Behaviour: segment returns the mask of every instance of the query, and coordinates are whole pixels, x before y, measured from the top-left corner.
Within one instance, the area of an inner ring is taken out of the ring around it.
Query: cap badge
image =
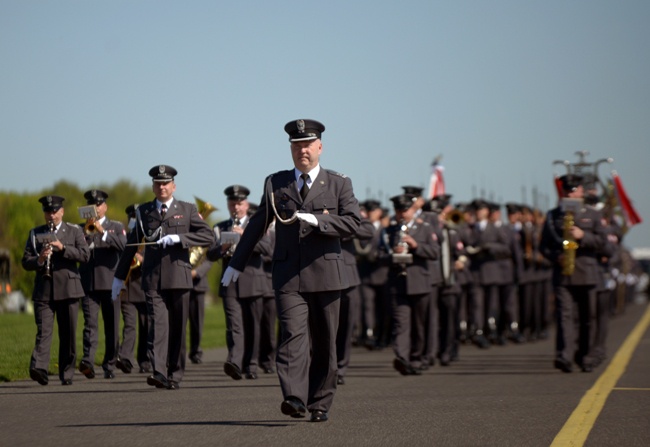
[[[304,120],[300,119],[301,120],[297,120],[296,125],[297,123],[298,132],[300,133],[304,133],[305,129],[305,125]]]
[[[164,165],[160,165],[158,170],[160,171],[158,172],[162,174],[165,173],[165,167]]]
[[[98,197],[97,196],[97,192],[96,190],[92,190],[91,192],[91,196],[94,198]]]
[[[47,198],[46,199],[49,204],[51,204],[53,200],[52,197],[53,196],[47,196]]]

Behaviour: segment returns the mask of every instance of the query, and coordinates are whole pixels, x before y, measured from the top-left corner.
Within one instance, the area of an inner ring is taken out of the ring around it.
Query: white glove
[[[232,267],[228,266],[223,275],[221,282],[224,287],[226,287],[232,282],[237,282],[238,278],[241,273],[241,272],[237,270]]]
[[[124,281],[120,279],[116,278],[113,279],[112,288],[112,293],[111,297],[113,301],[116,301],[119,297],[121,291],[124,284]]]
[[[306,222],[313,226],[317,227],[318,225],[318,221],[316,217],[313,214],[309,213],[297,213],[296,216],[299,220]]]
[[[180,242],[180,236],[176,234],[171,234],[173,235],[167,235],[158,240],[157,243],[165,248],[172,245]]]

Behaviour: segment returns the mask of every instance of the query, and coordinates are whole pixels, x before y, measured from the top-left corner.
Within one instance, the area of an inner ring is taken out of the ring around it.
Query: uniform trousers
[[[189,309],[189,327],[190,341],[189,356],[191,357],[195,356],[201,359],[203,352],[200,346],[203,331],[205,310],[205,291],[190,290]]]
[[[137,337],[137,351],[136,356],[138,365],[147,372],[151,367],[147,352],[147,341],[148,333],[147,322],[148,318],[146,302],[135,302],[121,301],[121,307],[122,315],[124,323],[123,327],[122,340],[119,350],[119,358],[128,360],[134,366],[134,350]]]
[[[357,313],[356,310],[360,301],[360,292],[358,287],[356,286],[341,291],[339,324],[337,334],[336,341],[338,376],[344,377],[347,371],[350,361],[353,334],[356,321],[354,317]]]
[[[259,366],[265,369],[271,369],[275,367],[275,359],[277,343],[276,331],[277,313],[276,303],[274,296],[268,297],[264,296],[262,300],[262,316],[260,324]]]
[[[439,331],[440,327],[439,323],[440,317],[438,304],[440,288],[437,286],[432,286],[432,289],[429,298],[427,313],[425,324],[425,345],[422,358],[422,362],[428,365],[433,365],[439,348]]]
[[[609,303],[611,292],[610,290],[604,288],[597,291],[596,298],[595,323],[595,329],[594,344],[591,352],[596,364],[602,363],[606,358],[606,348],[605,344],[608,332],[609,318]]]
[[[393,296],[395,306],[393,310],[393,347],[396,357],[408,363],[415,368],[419,368],[422,364],[423,354],[425,346],[425,327],[430,297],[430,293],[411,295],[407,295],[404,293],[395,293]]]
[[[319,410],[328,412],[331,407],[336,389],[337,375],[336,340],[340,311],[340,291],[312,292],[276,291],[276,300],[281,333],[276,359],[277,369],[281,387],[285,399],[290,396],[296,397],[306,404],[309,411]]]
[[[439,319],[439,324],[440,328],[439,333],[438,351],[437,354],[441,362],[447,363],[457,356],[457,348],[456,344],[458,323],[457,316],[457,308],[459,297],[458,293],[449,293],[447,286],[440,289],[438,301]]]
[[[226,339],[228,350],[227,361],[233,363],[246,373],[256,373],[258,365],[261,319],[263,308],[263,297],[257,297],[243,298],[223,297],[223,303],[226,320]]]
[[[182,380],[184,373],[186,361],[186,329],[188,314],[190,289],[170,289],[161,291],[153,290],[146,290],[145,295],[148,314],[148,354],[153,371],[177,382]]]
[[[556,356],[570,362],[574,361],[580,365],[595,365],[595,360],[589,350],[593,348],[596,294],[596,288],[592,286],[555,286],[557,327]]]
[[[371,329],[378,347],[384,347],[389,345],[391,341],[392,325],[392,316],[391,301],[385,285],[374,285],[362,284],[360,287],[363,303],[364,326],[366,330]]]
[[[104,324],[105,348],[105,353],[102,363],[102,368],[106,371],[114,371],[119,345],[119,334],[120,300],[112,301],[110,289],[109,290],[93,291],[81,299],[82,309],[84,317],[83,344],[83,359],[91,364],[94,364],[98,343],[99,336],[98,331],[98,321],[100,308]]]
[[[76,331],[79,302],[78,298],[59,300],[34,300],[34,313],[37,330],[35,344],[30,363],[30,369],[40,369],[48,371],[51,344],[53,335],[54,319],[56,317],[59,341],[59,356],[58,360],[59,370],[59,379],[64,380],[72,380],[74,375],[76,355]]]

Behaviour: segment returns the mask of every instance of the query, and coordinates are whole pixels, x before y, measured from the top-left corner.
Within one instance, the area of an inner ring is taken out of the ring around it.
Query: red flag
[[[559,176],[555,175],[554,178],[554,184],[555,184],[558,197],[560,200],[563,196],[563,188],[562,183]]]
[[[618,201],[623,211],[628,227],[635,225],[642,222],[642,219],[634,208],[631,201],[628,196],[624,188],[621,180],[616,171],[612,171],[612,176]]]
[[[443,174],[444,169],[438,162],[438,158],[435,159],[432,165],[432,171],[430,179],[429,192],[429,200],[439,195],[445,194],[445,188]]]

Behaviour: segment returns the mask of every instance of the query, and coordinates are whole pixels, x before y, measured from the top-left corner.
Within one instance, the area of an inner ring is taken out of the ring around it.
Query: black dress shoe
[[[587,363],[583,363],[581,367],[582,371],[582,372],[589,373],[593,372],[594,366],[591,364]]]
[[[311,414],[310,422],[326,422],[328,419],[328,414],[326,411],[318,410],[314,410]]]
[[[472,342],[477,345],[480,349],[487,349],[490,347],[490,343],[487,338],[483,335],[482,334],[478,334],[473,337]]]
[[[124,373],[126,374],[130,374],[132,372],[133,366],[131,362],[127,359],[122,359],[118,358],[116,362],[116,366]]]
[[[396,358],[393,362],[394,368],[403,375],[421,375],[421,370],[415,368],[402,359]]]
[[[46,371],[42,369],[30,369],[30,376],[32,380],[36,381],[41,385],[46,386],[44,385],[48,385],[49,381],[48,375],[47,371]]]
[[[169,383],[166,377],[159,373],[155,373],[147,378],[147,384],[151,386],[155,386],[157,388],[167,388],[169,387]]]
[[[254,380],[258,378],[258,377],[257,373],[253,372],[249,372],[245,374],[246,379]]]
[[[151,366],[149,365],[143,364],[145,365],[140,365],[139,372],[140,373],[150,373],[151,371]]]
[[[284,400],[281,405],[281,412],[286,415],[290,416],[294,418],[301,418],[305,416],[306,412],[306,408],[303,402],[299,399],[290,395],[289,397]]]
[[[104,370],[104,378],[107,379],[114,379],[115,377],[114,373],[113,372],[108,370]]]
[[[229,376],[235,380],[241,380],[243,376],[241,371],[239,367],[235,364],[231,362],[225,362],[224,365],[224,372]]]
[[[554,362],[554,368],[559,369],[563,372],[567,373],[571,373],[573,369],[572,370],[572,366],[570,362],[562,358],[556,358]]]
[[[71,379],[66,379],[62,380],[62,382],[63,387],[64,386],[68,386],[73,384],[71,383],[73,383]]]
[[[192,364],[201,364],[202,362],[201,356],[197,355],[199,354],[194,354],[190,356],[189,357],[189,358]]]
[[[337,385],[343,385],[345,384],[345,380],[343,376],[338,376],[337,379]]]
[[[271,374],[275,373],[275,370],[271,367],[264,367],[263,370],[264,373],[267,374]]]
[[[79,366],[79,370],[85,377],[89,379],[93,379],[95,376],[94,368],[93,365],[88,362],[89,361],[82,360]]]
[[[168,384],[167,389],[172,390],[176,390],[180,388],[180,383],[174,380],[168,380]]]

